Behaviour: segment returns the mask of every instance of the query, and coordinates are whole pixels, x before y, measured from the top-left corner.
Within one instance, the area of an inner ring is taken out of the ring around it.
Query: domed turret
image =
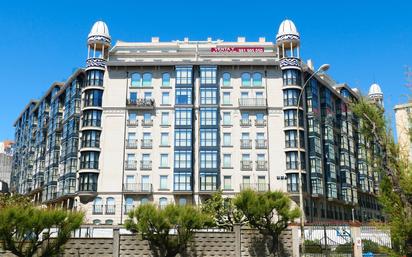
[[[105,37],[109,39],[111,39],[108,28],[105,22],[101,21],[96,21],[98,22],[95,22],[88,36],[90,39],[90,37],[94,37],[98,36]]]
[[[383,107],[383,93],[379,84],[375,83],[374,83],[370,86],[368,94],[369,99],[373,101]]]
[[[92,67],[103,68],[105,67],[108,56],[109,49],[111,45],[111,38],[108,27],[104,21],[98,21],[94,23],[88,37],[87,43],[88,45],[88,49],[87,68]]]
[[[277,51],[280,62],[280,67],[283,69],[290,69],[288,68],[301,69],[300,52],[300,35],[294,23],[290,20],[286,19],[280,24],[276,38]]]
[[[295,25],[292,21],[287,19],[282,22],[279,27],[278,32],[276,37],[277,41],[283,40],[287,38],[291,39],[293,38],[299,40],[300,36],[297,30]]]

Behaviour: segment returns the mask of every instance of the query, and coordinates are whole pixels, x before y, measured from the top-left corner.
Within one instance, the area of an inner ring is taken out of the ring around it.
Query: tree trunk
[[[406,256],[408,257],[412,257],[412,235],[409,234],[407,238],[406,239],[405,246]]]

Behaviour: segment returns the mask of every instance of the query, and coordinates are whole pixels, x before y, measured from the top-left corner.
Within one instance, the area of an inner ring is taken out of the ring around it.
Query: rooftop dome
[[[383,93],[380,86],[376,83],[374,83],[370,86],[369,93],[367,94],[372,95],[378,95],[376,94],[382,95]]]
[[[293,35],[298,37],[299,39],[299,34],[294,23],[290,20],[286,19],[280,24],[277,36],[277,38],[288,35]]]
[[[110,39],[111,38],[109,32],[108,28],[105,22],[101,21],[96,21],[98,22],[95,22],[88,36],[88,37],[97,36],[102,36]]]

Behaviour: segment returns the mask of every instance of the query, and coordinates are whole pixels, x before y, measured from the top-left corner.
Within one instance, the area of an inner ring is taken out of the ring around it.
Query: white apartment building
[[[376,197],[378,179],[367,165],[365,148],[369,144],[357,132],[357,119],[348,108],[348,101],[355,100],[361,95],[346,84],[337,84],[326,74],[316,74],[311,64],[307,65],[300,60],[300,36],[292,21],[284,20],[280,26],[275,41],[261,38],[256,42],[249,42],[241,36],[235,43],[221,40],[191,41],[186,38],[182,41],[163,42],[155,37],[149,42],[116,42],[113,46],[107,25],[100,21],[94,24],[88,38],[88,56],[85,68],[75,72],[67,81],[53,84],[42,99],[30,101],[16,121],[16,149],[13,163],[12,190],[19,193],[33,195],[35,200],[45,204],[85,210],[90,223],[118,224],[123,222],[129,210],[142,203],[153,202],[161,207],[167,204],[200,204],[220,189],[226,197],[231,197],[245,188],[251,188],[257,191],[278,190],[288,192],[294,201],[298,201],[299,169],[303,172],[305,208],[307,220],[327,219],[334,220],[350,219],[354,208],[357,220],[365,220],[381,217]],[[306,90],[299,101],[302,86]]]

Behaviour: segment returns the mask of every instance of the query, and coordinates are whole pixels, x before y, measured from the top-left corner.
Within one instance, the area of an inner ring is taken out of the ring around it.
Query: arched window
[[[107,219],[106,221],[105,219],[105,224],[108,225],[113,225],[113,220],[111,219]]]
[[[115,199],[112,197],[108,197],[106,200],[106,214],[115,214]]]
[[[133,87],[137,87],[141,86],[141,75],[138,73],[135,73],[131,74],[131,86]]]
[[[144,73],[143,76],[143,84],[141,85],[146,86],[151,86],[152,84],[152,74],[150,73]]]
[[[253,86],[261,86],[262,84],[262,74],[257,72],[253,74]]]
[[[187,203],[187,199],[183,197],[179,198],[179,205],[182,206],[186,205]]]
[[[159,207],[162,209],[166,207],[167,203],[167,198],[163,197],[162,196],[159,200]]]
[[[224,72],[222,76],[223,82],[223,86],[230,86],[231,78],[231,77],[230,73],[225,72],[225,74]]]
[[[170,74],[166,72],[167,73],[163,73],[162,76],[162,86],[169,86],[170,84]]]
[[[96,197],[93,204],[93,214],[103,214],[103,205],[102,198],[98,197]]]
[[[144,197],[142,198],[141,199],[141,204],[145,204],[149,203],[149,202],[148,198]]]
[[[99,219],[94,219],[93,222],[94,225],[100,225],[101,224],[101,220]]]
[[[125,200],[125,207],[124,205],[125,211],[124,209],[125,214],[126,214],[134,208],[134,203],[133,198],[129,197],[126,197]]]
[[[242,82],[242,86],[250,86],[251,84],[251,77],[250,73],[242,73],[241,78]]]

